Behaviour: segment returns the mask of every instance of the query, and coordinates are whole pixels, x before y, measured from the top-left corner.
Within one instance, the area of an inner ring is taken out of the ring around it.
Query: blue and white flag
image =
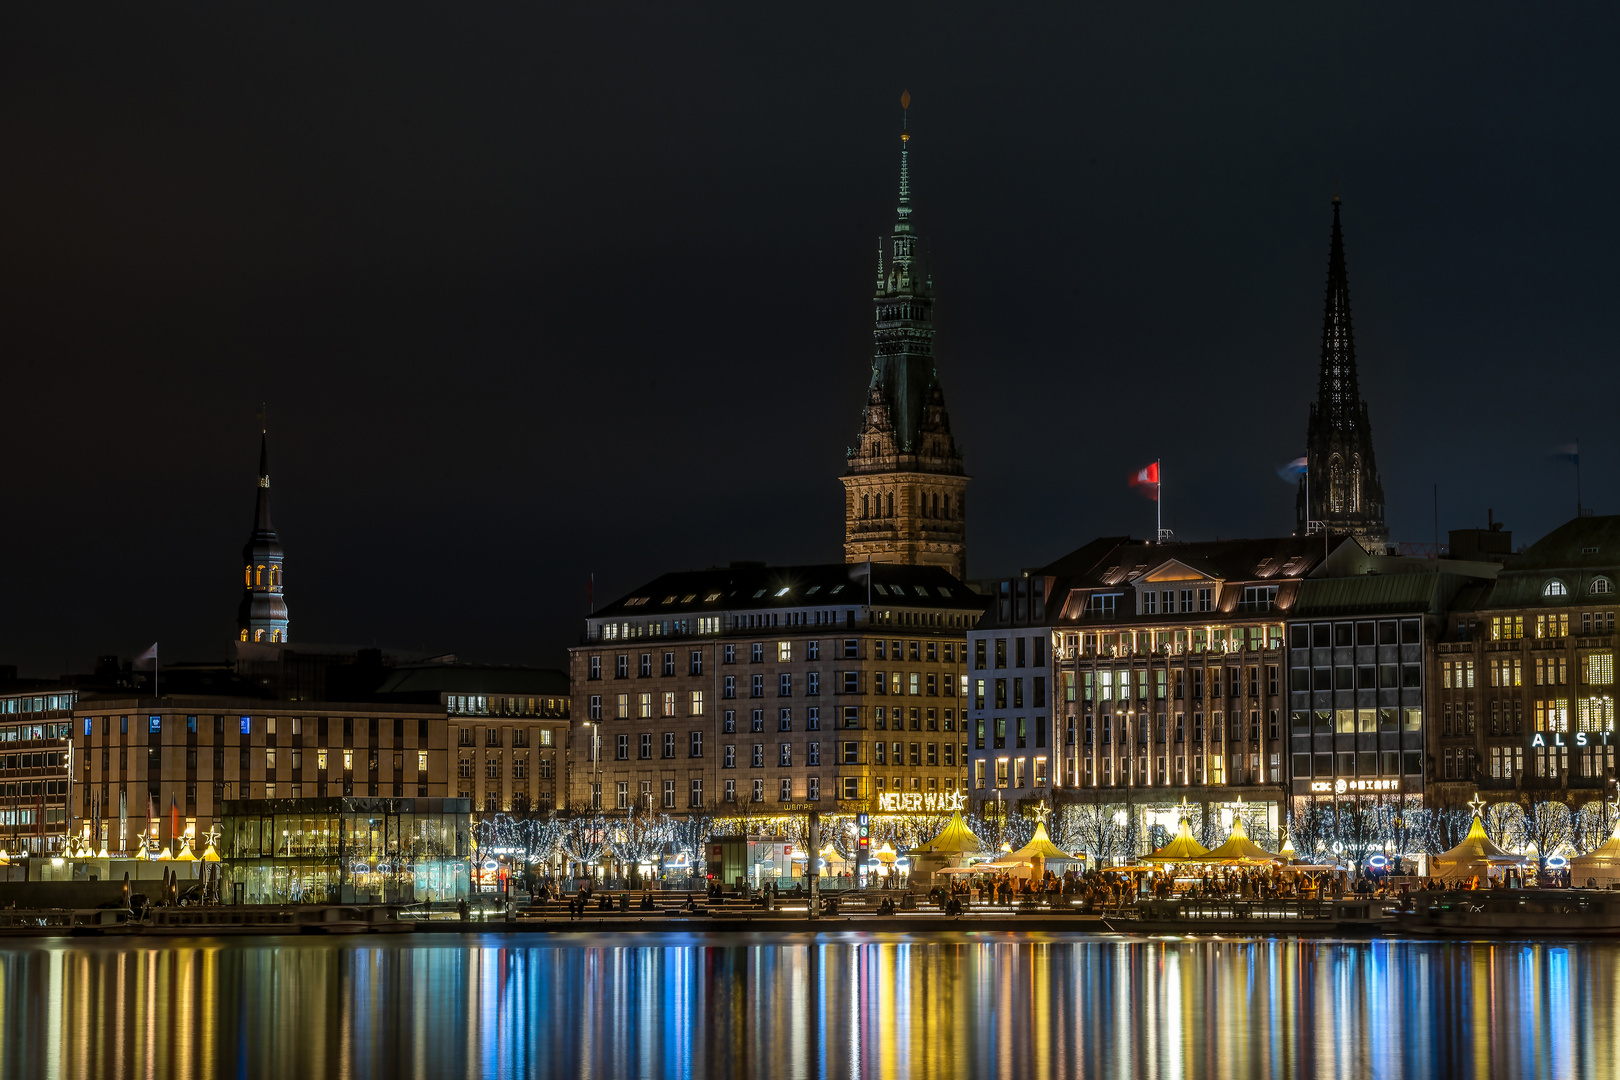
[[[1289,482],[1297,481],[1308,469],[1308,460],[1306,456],[1302,456],[1278,468],[1277,473],[1282,480]]]

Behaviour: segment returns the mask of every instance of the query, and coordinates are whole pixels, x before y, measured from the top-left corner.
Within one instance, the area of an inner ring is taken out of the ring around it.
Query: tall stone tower
[[[1301,476],[1296,509],[1297,517],[1296,536],[1323,528],[1333,535],[1349,535],[1373,553],[1382,553],[1388,540],[1381,481],[1375,461],[1366,401],[1360,399],[1340,216],[1340,199],[1335,195],[1317,402],[1311,405],[1307,436],[1306,473]]]
[[[282,644],[288,641],[288,611],[284,596],[283,551],[271,521],[267,435],[262,433],[255,517],[253,531],[243,550],[244,570],[244,590],[238,612],[239,641]]]
[[[876,562],[943,566],[959,578],[966,578],[965,529],[965,476],[961,455],[953,437],[933,358],[933,288],[913,230],[908,155],[911,137],[905,119],[910,94],[902,94],[903,115],[897,220],[891,238],[887,273],[880,244],[875,298],[875,346],[871,379],[857,444],[848,450],[845,476],[846,562]]]

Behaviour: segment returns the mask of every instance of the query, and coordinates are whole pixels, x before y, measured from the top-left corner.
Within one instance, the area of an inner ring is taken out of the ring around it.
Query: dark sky
[[[449,7],[124,7],[29,23],[12,11],[0,41],[0,513],[0,660],[43,676],[162,640],[165,658],[219,658],[235,623],[240,549],[251,525],[259,401],[269,402],[276,520],[286,549],[293,640],[419,647],[501,662],[555,663],[580,630],[589,572],[603,601],[660,572],[746,559],[791,562],[841,559],[841,472],[868,381],[875,245],[893,223],[900,90],[912,91],[914,194],[937,285],[937,363],[970,474],[969,574],[984,577],[1046,562],[1098,534],[1149,532],[1153,509],[1124,485],[1126,472],[1163,457],[1167,523],[1184,539],[1286,533],[1294,495],[1274,469],[1301,452],[1318,359],[1332,194],[1341,190],[1357,347],[1394,539],[1431,540],[1436,483],[1442,531],[1497,516],[1529,542],[1574,513],[1573,471],[1547,461],[1558,444],[1581,437],[1586,505],[1616,512],[1616,110],[1620,16],[1607,6],[1158,4],[1100,8],[720,5]]]

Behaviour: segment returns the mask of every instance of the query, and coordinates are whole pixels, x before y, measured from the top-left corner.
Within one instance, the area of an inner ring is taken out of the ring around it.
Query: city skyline
[[[1120,481],[1144,460],[1164,459],[1166,525],[1187,539],[1290,532],[1294,492],[1273,470],[1300,453],[1316,367],[1325,206],[1340,191],[1355,285],[1363,397],[1372,402],[1392,540],[1431,540],[1438,482],[1440,530],[1484,523],[1487,507],[1524,537],[1542,535],[1574,512],[1573,476],[1548,455],[1581,436],[1587,506],[1610,507],[1600,308],[1606,271],[1595,142],[1564,139],[1580,166],[1526,177],[1518,160],[1580,116],[1541,108],[1535,131],[1491,103],[1548,88],[1480,84],[1460,49],[1410,88],[1411,120],[1389,115],[1387,91],[1360,62],[1381,38],[1350,16],[1244,45],[1255,57],[1333,42],[1333,72],[1297,75],[1291,105],[1241,81],[1212,91],[1232,116],[1262,110],[1271,127],[1205,116],[1207,133],[1175,110],[1193,101],[1183,83],[1138,104],[1198,148],[1127,161],[1129,109],[1102,106],[1097,75],[1052,66],[1001,89],[948,77],[967,28],[949,19],[919,30],[916,70],[827,92],[769,77],[756,94],[696,86],[658,116],[715,151],[710,175],[732,199],[718,230],[693,228],[719,209],[688,167],[645,187],[621,145],[559,127],[570,154],[604,163],[570,188],[570,206],[631,206],[636,258],[621,259],[622,238],[532,212],[504,233],[466,199],[475,189],[510,214],[519,203],[492,147],[527,145],[509,124],[550,109],[543,80],[518,79],[502,106],[446,75],[447,109],[504,125],[426,188],[361,163],[337,191],[367,182],[396,201],[346,222],[300,178],[339,151],[338,133],[305,105],[235,83],[246,110],[221,156],[187,164],[184,243],[127,213],[106,229],[75,158],[40,148],[11,182],[14,199],[39,210],[20,230],[5,293],[25,403],[4,434],[14,515],[3,600],[16,616],[3,655],[39,675],[88,666],[95,654],[173,642],[174,656],[214,657],[234,633],[227,617],[255,405],[267,399],[278,449],[277,522],[292,559],[301,637],[549,664],[576,634],[592,572],[600,601],[667,567],[837,558],[837,471],[860,405],[872,244],[891,221],[896,94],[912,90],[919,217],[940,273],[940,369],[974,486],[970,578],[1043,563],[1095,535],[1152,530],[1150,511]],[[149,130],[118,143],[59,95],[23,134],[50,120],[164,222],[181,209],[152,195]],[[244,169],[285,151],[295,206],[280,210],[285,246],[255,230]],[[436,261],[403,295],[418,312],[391,328],[404,308],[376,261],[410,237],[430,238]],[[592,282],[609,273],[631,288],[638,317],[602,324]],[[1570,401],[1519,417],[1550,363],[1569,373]],[[434,125],[377,144],[409,162],[450,144]],[[1188,391],[1159,407],[1133,376],[1144,363]],[[170,117],[183,140],[206,132],[215,115],[197,104]],[[82,58],[47,74],[35,61],[7,77],[48,89]],[[1488,57],[1512,28],[1488,23],[1464,31]],[[60,439],[49,402],[70,401],[76,438]],[[787,419],[792,439],[755,446],[750,433]],[[1472,153],[1457,156],[1431,126],[1442,115]],[[184,271],[187,249],[241,275]],[[1255,149],[1280,132],[1293,140],[1258,169]],[[625,376],[608,384],[585,359],[601,351]],[[392,84],[425,94],[429,77],[390,69]],[[1477,86],[1481,101],[1458,106],[1446,77]],[[674,151],[659,133],[635,150],[655,161]],[[1597,98],[1606,75],[1566,73]],[[306,121],[293,136],[273,122],[282,108]],[[1534,32],[1563,44],[1578,28],[1541,25]],[[310,228],[332,222],[350,255]],[[319,63],[315,82],[355,100]],[[44,312],[66,313],[69,332],[53,333]],[[244,71],[287,46],[270,39]],[[1091,406],[1100,383],[1119,407]],[[1101,64],[1125,88],[1142,80]],[[1511,341],[1538,341],[1528,361]]]

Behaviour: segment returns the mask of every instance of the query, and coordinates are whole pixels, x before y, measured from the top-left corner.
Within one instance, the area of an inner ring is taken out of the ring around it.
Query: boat
[[[1134,934],[1237,934],[1248,935],[1350,933],[1378,933],[1396,925],[1387,908],[1389,903],[1381,898],[1349,896],[1341,899],[1315,900],[1289,898],[1244,900],[1239,899],[1181,898],[1143,900],[1105,917],[1102,921],[1111,932]]]
[[[1620,936],[1620,892],[1586,889],[1479,889],[1412,893],[1414,910],[1396,913],[1398,929],[1406,933],[1446,936]]]

